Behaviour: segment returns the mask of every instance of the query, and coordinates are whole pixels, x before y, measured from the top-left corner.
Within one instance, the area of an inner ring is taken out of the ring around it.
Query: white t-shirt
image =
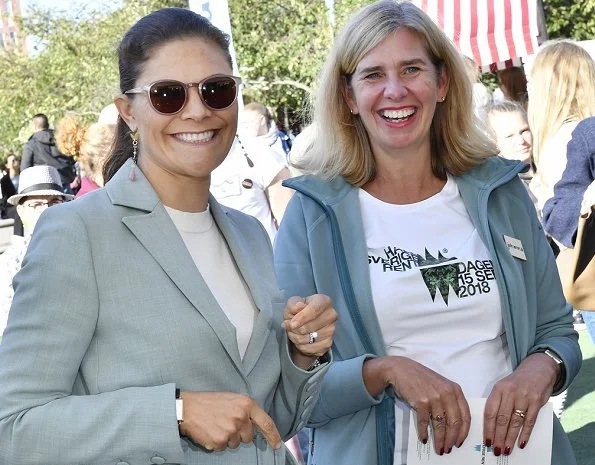
[[[211,176],[211,185],[210,190],[213,195],[221,204],[241,211],[257,218],[264,226],[273,244],[277,229],[267,197],[266,190],[280,171],[287,166],[285,160],[278,157],[275,151],[264,143],[242,138],[242,143],[253,166],[251,167],[243,149],[236,138],[230,152],[220,166],[214,170]]]
[[[209,209],[203,212],[192,213],[175,210],[166,206],[166,210],[180,234],[201,275],[227,317],[236,329],[236,336],[240,356],[243,358],[251,336],[257,309],[251,297],[250,292],[237,267],[225,240],[213,219]]]
[[[403,356],[414,360],[461,385],[466,397],[487,397],[496,381],[511,373],[511,363],[503,325],[499,295],[492,262],[487,251],[469,217],[455,182],[450,177],[441,192],[421,202],[405,205],[387,204],[360,189],[359,194],[369,259],[369,267],[373,298],[388,355]],[[405,464],[409,423],[409,406],[397,399],[395,410],[396,418],[395,465]]]

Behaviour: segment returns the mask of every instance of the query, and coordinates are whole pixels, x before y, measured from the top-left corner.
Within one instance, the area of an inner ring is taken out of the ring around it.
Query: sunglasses
[[[213,75],[197,83],[184,83],[173,80],[160,80],[144,86],[125,91],[125,94],[132,94],[147,93],[152,107],[158,113],[168,115],[172,115],[181,111],[185,106],[188,100],[189,89],[196,86],[200,98],[204,105],[213,110],[223,110],[231,106],[236,100],[239,87],[241,84],[241,78],[235,76],[221,75]]]

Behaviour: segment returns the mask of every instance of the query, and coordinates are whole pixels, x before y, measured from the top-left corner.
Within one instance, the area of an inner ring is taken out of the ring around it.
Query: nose
[[[407,94],[407,88],[400,79],[396,76],[391,76],[389,75],[385,82],[385,86],[384,93],[385,97],[396,100],[404,98]]]
[[[188,94],[187,99],[186,105],[180,113],[181,119],[191,119],[200,120],[211,115],[212,114],[212,110],[204,104],[202,100],[199,95],[200,89],[194,86],[187,89]]]

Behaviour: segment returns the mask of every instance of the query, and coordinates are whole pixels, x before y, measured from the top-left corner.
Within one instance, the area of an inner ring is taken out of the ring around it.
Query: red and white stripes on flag
[[[537,39],[538,33],[537,0],[410,0],[417,6],[424,10],[452,41],[463,54],[473,58],[485,72],[495,68],[500,69],[513,65],[521,65],[520,58],[535,53],[538,47]]]

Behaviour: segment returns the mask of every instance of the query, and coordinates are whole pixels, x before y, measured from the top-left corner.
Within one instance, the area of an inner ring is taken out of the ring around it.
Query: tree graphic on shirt
[[[452,288],[458,296],[459,290],[459,262],[453,263],[456,257],[448,258],[444,257],[440,251],[437,259],[425,248],[425,259],[419,262],[420,267],[425,266],[429,267],[420,270],[423,279],[434,302],[438,289],[447,307],[450,287]]]

